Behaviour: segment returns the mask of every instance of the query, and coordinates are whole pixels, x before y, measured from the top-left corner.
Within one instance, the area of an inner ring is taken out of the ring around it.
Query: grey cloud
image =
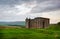
[[[18,14],[18,10],[14,7],[7,5],[0,5],[0,20],[11,20],[15,21],[20,20],[24,20],[25,16],[23,15],[16,15]]]
[[[36,5],[33,9],[32,7],[31,13],[37,13],[50,11],[56,10],[60,9],[60,0],[0,0],[0,20],[15,20],[13,19],[18,20],[22,19],[20,20],[22,20],[26,17],[23,15],[15,15],[19,12],[18,11],[15,7],[15,4],[17,6],[18,5],[25,4],[26,2],[26,7],[28,3],[28,6],[30,2],[31,3],[33,4],[34,1],[36,1]]]
[[[47,12],[51,11],[60,10],[60,0],[48,0],[50,1],[45,1],[38,4],[33,8],[32,7],[31,13],[36,13]]]
[[[17,0],[18,1],[14,0],[0,0],[0,4],[5,5],[11,5],[19,3],[19,1]]]
[[[0,4],[5,5],[17,5],[30,2],[33,2],[35,0],[0,0]]]

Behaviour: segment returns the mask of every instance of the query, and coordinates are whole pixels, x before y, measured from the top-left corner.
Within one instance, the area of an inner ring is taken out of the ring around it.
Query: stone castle
[[[33,19],[28,18],[30,19],[26,18],[26,28],[47,28],[49,25],[49,18],[37,17]]]

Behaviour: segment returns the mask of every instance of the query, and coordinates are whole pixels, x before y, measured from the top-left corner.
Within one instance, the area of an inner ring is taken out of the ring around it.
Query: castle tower
[[[26,18],[26,28],[30,28],[30,18]]]

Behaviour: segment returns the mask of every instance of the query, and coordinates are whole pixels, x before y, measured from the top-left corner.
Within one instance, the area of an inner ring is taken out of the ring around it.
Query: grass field
[[[4,27],[5,26],[1,27],[0,25],[0,39],[60,39],[60,26],[58,25],[50,25],[50,27],[46,29],[29,29],[17,27],[6,27],[8,26]]]

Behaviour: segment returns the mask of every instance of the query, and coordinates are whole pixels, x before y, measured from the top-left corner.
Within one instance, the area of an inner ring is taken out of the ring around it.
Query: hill
[[[32,29],[20,28],[15,28],[17,27],[13,28],[15,27],[11,28],[11,27],[6,28],[6,27],[1,29],[0,27],[0,39],[60,39],[60,26],[58,25],[50,25],[50,27],[45,29]]]
[[[15,22],[0,22],[0,25],[23,25],[24,26],[25,25],[25,21],[17,21]]]

